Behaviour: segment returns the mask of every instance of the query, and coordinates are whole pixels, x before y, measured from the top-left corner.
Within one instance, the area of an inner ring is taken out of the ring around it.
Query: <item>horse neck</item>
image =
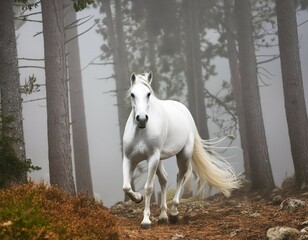
[[[161,100],[159,99],[153,94],[152,96],[151,94],[150,105],[150,110],[153,106],[156,107],[160,104]]]

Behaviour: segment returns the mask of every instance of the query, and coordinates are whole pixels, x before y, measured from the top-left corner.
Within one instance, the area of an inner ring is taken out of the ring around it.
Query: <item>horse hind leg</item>
[[[189,177],[190,173],[190,159],[184,151],[181,151],[177,156],[177,163],[179,170],[179,171],[177,175],[177,182],[176,189],[174,197],[172,201],[172,203],[169,216],[169,222],[173,224],[177,223],[178,221],[178,217],[179,213],[177,208],[179,204],[181,191],[187,177]]]
[[[161,187],[161,191],[160,208],[161,212],[158,218],[158,223],[166,223],[168,222],[167,209],[166,197],[167,193],[167,174],[164,168],[162,161],[160,161],[158,166],[157,173],[158,179]]]

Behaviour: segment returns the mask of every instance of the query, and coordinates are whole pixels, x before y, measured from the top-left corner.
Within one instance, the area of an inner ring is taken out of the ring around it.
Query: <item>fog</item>
[[[99,79],[113,75],[113,66],[88,65],[92,60],[101,54],[102,36],[96,33],[96,26],[89,31],[78,38],[80,47],[81,64],[84,68],[82,72],[86,115],[93,186],[96,197],[100,199],[108,206],[123,200],[122,183],[121,151],[116,104],[116,98],[112,92],[115,88],[114,79],[102,80]],[[265,66],[272,74],[267,81],[268,86],[260,86],[262,108],[271,163],[276,185],[279,187],[286,175],[290,176],[294,173],[284,107],[283,93],[279,58]],[[45,98],[45,89],[42,85],[40,92],[27,96],[23,96],[25,102],[23,106],[25,139],[27,158],[31,159],[34,164],[43,168],[39,171],[29,175],[36,181],[49,181],[47,135],[47,127],[46,104],[45,100],[26,102],[32,99]],[[44,58],[43,43],[43,34],[34,35],[42,31],[41,23],[27,22],[17,32],[18,58]],[[299,27],[300,53],[307,107],[308,105],[308,23]],[[217,87],[217,83],[230,78],[229,67],[227,59],[216,57],[215,62],[217,75],[211,77],[206,87],[214,92]],[[230,161],[238,173],[243,172],[243,163],[241,151],[237,148],[223,153],[227,156],[231,156]],[[94,15],[93,19],[85,24],[77,28],[80,33],[92,26],[95,18],[102,18],[97,9],[89,8],[78,13],[78,18]],[[37,78],[39,83],[44,84],[45,80],[44,69],[36,68],[20,68],[21,80],[25,79],[30,75],[34,74]],[[169,188],[173,188],[177,169],[174,159],[170,159],[165,162],[169,180]],[[44,66],[43,61],[31,61],[19,60],[19,66]],[[298,12],[298,23],[307,20],[307,12]],[[216,130],[214,124],[209,123],[211,137],[215,137]],[[272,50],[277,54],[278,48],[264,50],[258,54],[270,54]],[[232,146],[240,146],[238,135]],[[208,35],[217,38],[217,32],[213,32]],[[154,75],[154,81],[159,81]],[[40,19],[40,15],[34,18]],[[40,11],[39,8],[33,11]]]

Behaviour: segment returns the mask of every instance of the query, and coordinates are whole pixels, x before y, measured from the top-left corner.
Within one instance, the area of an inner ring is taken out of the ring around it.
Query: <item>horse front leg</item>
[[[128,159],[124,154],[123,163],[123,190],[129,197],[132,200],[136,203],[138,203],[142,202],[143,198],[141,194],[139,192],[135,192],[133,191],[131,186],[132,178],[134,170],[135,165],[133,165],[130,159]]]
[[[145,204],[143,220],[141,223],[141,228],[146,229],[147,229],[151,228],[150,213],[150,202],[154,187],[155,174],[156,174],[160,159],[160,153],[158,150],[154,152],[154,154],[149,157],[148,162],[148,174],[146,183],[144,188],[145,192]]]

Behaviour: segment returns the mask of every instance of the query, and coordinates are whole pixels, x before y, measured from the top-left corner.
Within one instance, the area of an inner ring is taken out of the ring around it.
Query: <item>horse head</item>
[[[134,118],[136,123],[139,128],[145,128],[149,119],[148,113],[149,109],[150,102],[150,98],[153,91],[150,84],[151,84],[153,77],[152,71],[148,73],[140,74],[135,75],[137,74],[132,73],[130,79],[131,85],[130,92],[129,90],[130,94],[131,103],[134,114]]]

